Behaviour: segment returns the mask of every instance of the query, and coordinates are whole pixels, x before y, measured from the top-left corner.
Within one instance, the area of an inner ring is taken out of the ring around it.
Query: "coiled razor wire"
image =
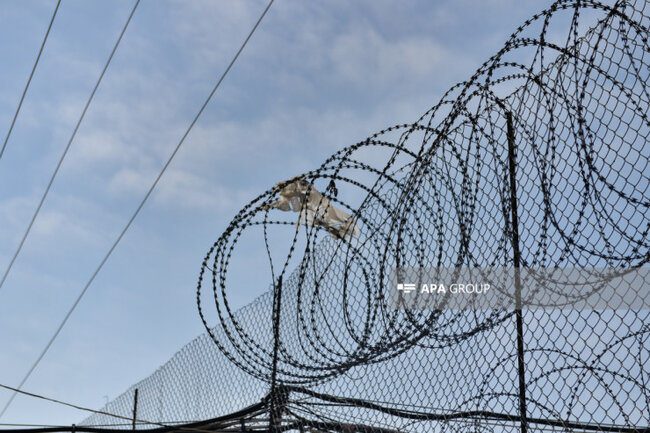
[[[564,309],[530,309],[519,313],[523,331],[516,331],[516,312],[511,309],[464,310],[440,309],[400,310],[389,306],[389,270],[396,268],[476,267],[514,267],[517,243],[521,268],[600,268],[630,270],[647,266],[650,258],[650,157],[648,3],[638,0],[609,2],[561,0],[518,27],[503,48],[465,81],[448,90],[442,100],[413,123],[393,126],[332,155],[318,168],[270,188],[243,208],[210,249],[201,266],[197,295],[199,311],[209,336],[195,340],[152,376],[134,387],[140,389],[143,420],[200,419],[221,416],[261,400],[269,403],[268,413],[256,421],[247,417],[234,431],[261,429],[307,431],[497,431],[517,429],[579,431],[650,431],[650,313],[643,309],[576,310]],[[299,181],[322,194],[321,202],[350,214],[360,233],[336,236],[325,226],[273,207],[285,187]],[[236,272],[238,282],[265,279],[270,291],[236,312],[227,299]],[[247,259],[242,243],[250,242],[266,252],[268,269],[232,266]],[[109,410],[129,413],[133,389],[108,405]],[[593,287],[559,286],[557,295],[572,298],[579,289],[591,294]],[[92,416],[84,424],[100,424],[102,416]],[[512,198],[511,172],[516,180],[516,198]]]

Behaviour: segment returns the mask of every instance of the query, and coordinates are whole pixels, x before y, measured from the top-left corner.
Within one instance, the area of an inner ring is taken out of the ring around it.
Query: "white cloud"
[[[167,207],[181,208],[190,210],[195,209],[207,210],[215,212],[231,211],[249,201],[254,197],[255,191],[249,189],[231,188],[212,182],[189,172],[176,169],[166,173],[166,178],[156,196],[156,202]]]
[[[344,33],[334,36],[331,48],[328,53],[335,74],[357,87],[369,87],[376,88],[386,86],[393,86],[402,81],[412,82],[421,80],[427,82],[437,75],[444,61],[449,62],[450,54],[439,44],[430,38],[422,37],[410,37],[392,41],[387,40],[374,29],[364,24],[353,26]]]
[[[115,195],[132,195],[141,196],[148,190],[149,186],[153,181],[155,174],[153,170],[147,170],[128,168],[125,167],[116,172],[109,181],[108,186],[109,192]]]

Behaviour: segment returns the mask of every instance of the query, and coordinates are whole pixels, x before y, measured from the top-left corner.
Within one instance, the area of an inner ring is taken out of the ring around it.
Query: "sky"
[[[96,409],[154,371],[184,345],[204,331],[196,306],[196,283],[203,256],[241,207],[277,182],[316,167],[331,154],[393,124],[412,122],[437,102],[450,86],[467,78],[504,43],[519,24],[552,2],[525,0],[454,0],[389,2],[382,0],[307,2],[296,0],[276,0],[258,29],[189,136],[142,211],[88,291],[54,344],[23,388],[28,391]],[[141,200],[203,102],[267,4],[256,0],[142,0],[101,84],[22,251],[0,292],[0,384],[16,386],[26,373]],[[4,271],[16,249],[88,97],[134,3],[122,0],[63,0],[0,166],[0,271]],[[1,0],[0,5],[0,135],[5,136],[56,4],[55,0]],[[0,423],[69,424],[85,419],[86,413],[19,395]],[[232,298],[236,307],[245,305],[264,291],[265,287],[238,287]],[[0,390],[1,407],[11,394]]]

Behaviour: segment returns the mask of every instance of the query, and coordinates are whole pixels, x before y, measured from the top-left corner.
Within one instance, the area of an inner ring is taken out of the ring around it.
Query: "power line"
[[[2,157],[15,124],[25,98],[27,92],[43,51],[55,18],[62,0],[58,0],[53,13],[43,40],[40,47],[37,57],[27,81],[16,110],[9,129],[6,136],[1,149],[0,150],[0,160]]]
[[[92,283],[139,213],[155,188],[168,167],[187,137],[194,126],[239,56],[256,30],[275,0],[270,0],[268,4],[260,16],[237,52],[213,88],[176,146],[148,191],[123,229],[95,270],[90,278],[49,341],[23,379],[17,389],[20,389],[26,381],[47,352],[69,318]],[[1,418],[17,394],[15,390],[11,397],[0,414]],[[128,20],[130,20],[140,0],[138,0]],[[122,33],[123,35],[126,25]]]
[[[116,414],[105,411],[93,409],[41,395],[25,391],[5,385],[0,384],[0,387],[20,394],[39,399],[62,405],[83,411],[107,416],[130,421],[131,423],[134,417],[130,417]],[[160,427],[175,429],[183,431],[191,431],[201,433],[213,433],[212,430],[207,430],[189,426],[177,426],[139,419],[134,420],[139,424],[154,425]],[[23,426],[44,427],[63,427],[61,426],[21,425]],[[1,425],[11,426],[12,424],[0,424]],[[20,424],[13,424],[15,426],[21,426]],[[188,424],[197,423],[195,422],[191,422]]]
[[[6,385],[0,384],[0,388],[6,389],[13,392],[15,396],[16,393],[44,400],[76,409],[80,410],[109,416],[127,420],[131,422],[132,418],[110,413],[108,412],[96,410],[84,407],[52,398],[36,394],[22,390],[19,388],[14,388]],[[149,424],[157,424],[146,421],[138,420]]]
[[[59,160],[55,170],[51,177],[46,189],[32,218],[13,257],[5,271],[0,284],[1,289],[17,257],[20,252],[38,214],[48,194],[52,184],[67,153],[83,119],[94,96],[111,61],[118,47],[140,1],[136,1],[120,34],[98,79],[87,101],[80,117],[77,123],[62,155]],[[19,390],[31,374],[49,348],[69,316],[70,311],[53,336],[21,382],[18,387]],[[15,397],[16,393],[14,392],[0,414],[0,418],[3,416]],[[78,299],[74,305],[76,306]]]
[[[141,0],[137,0],[124,26],[94,87],[86,103],[81,115],[65,148],[51,177],[42,197],[22,238],[20,243],[4,273],[0,283],[0,289],[1,289],[17,257],[18,256],[31,229],[49,192],[55,178],[63,162],[89,107],[108,67],[121,41],[123,36],[140,1]],[[0,414],[0,418],[4,412],[4,409]]]

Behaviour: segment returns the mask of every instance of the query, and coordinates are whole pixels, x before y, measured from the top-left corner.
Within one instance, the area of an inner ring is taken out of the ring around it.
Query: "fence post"
[[[137,411],[138,399],[138,388],[135,388],[134,397],[133,415],[132,426],[132,430],[136,430]]]
[[[280,322],[282,287],[282,276],[280,276],[273,291],[273,303],[272,320],[274,344],[273,352],[270,399],[269,430],[271,433],[278,432],[281,420],[284,402],[282,401],[281,393],[277,386],[277,368],[280,339]]]
[[[517,343],[517,352],[519,387],[519,405],[521,420],[521,433],[527,433],[526,383],[525,378],[523,327],[521,296],[521,288],[520,269],[521,259],[519,247],[518,219],[517,210],[516,171],[515,136],[511,111],[506,111],[509,168],[511,220],[512,235],[513,257],[515,269],[515,294],[516,308],[515,313],[516,321]]]

